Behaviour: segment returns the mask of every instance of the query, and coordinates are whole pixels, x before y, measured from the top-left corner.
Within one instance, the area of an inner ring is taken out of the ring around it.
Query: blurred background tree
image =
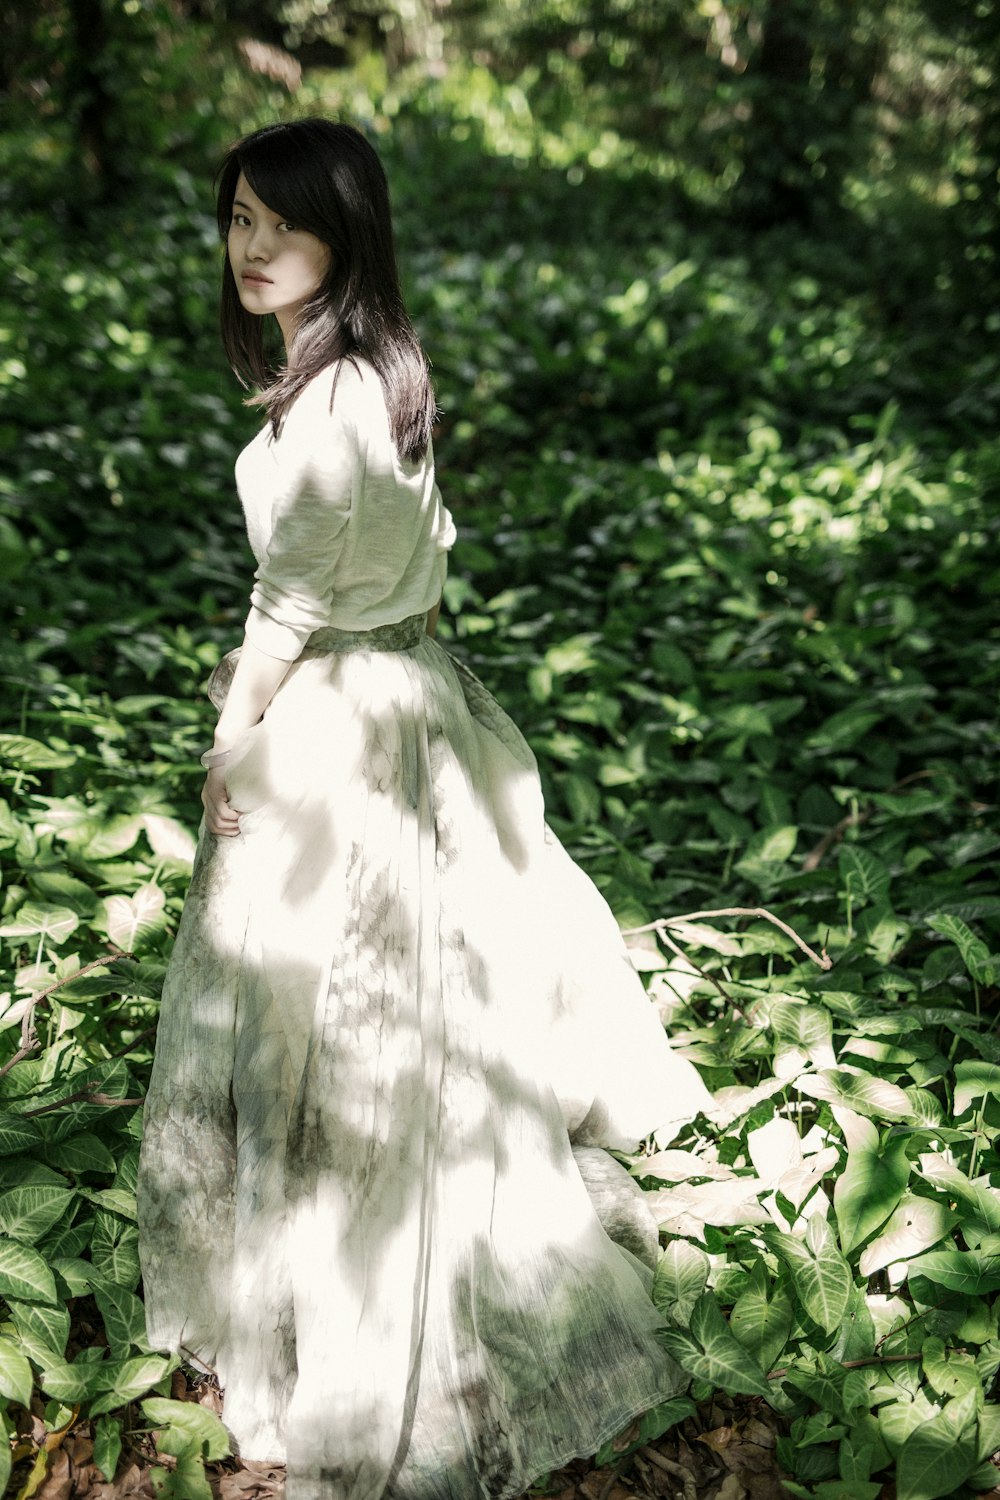
[[[534,0],[99,0],[5,0],[1,13],[5,42],[0,78],[9,118],[49,125],[87,176],[113,195],[150,156],[198,151],[212,135],[205,92],[211,67],[256,41],[256,64],[288,79],[307,69],[341,67],[378,54],[391,78],[415,68],[436,77],[457,65],[484,67],[498,82],[519,88],[533,116],[556,134],[586,126],[629,141],[638,153],[675,158],[677,179],[701,176],[733,219],[751,228],[820,222],[842,210],[849,181],[899,164],[922,169],[967,205],[962,219],[985,259],[997,220],[996,168],[1000,146],[1000,18],[984,0]]]

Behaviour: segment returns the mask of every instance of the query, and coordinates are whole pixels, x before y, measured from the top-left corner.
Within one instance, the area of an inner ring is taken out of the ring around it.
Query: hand
[[[226,790],[224,765],[208,770],[202,794],[202,800],[206,814],[206,824],[210,833],[227,837],[236,836],[239,832],[239,814],[230,804]]]

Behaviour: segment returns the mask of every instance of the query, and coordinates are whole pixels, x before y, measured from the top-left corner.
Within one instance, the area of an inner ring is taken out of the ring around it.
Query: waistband
[[[414,649],[425,636],[427,613],[422,613],[391,624],[382,625],[366,631],[350,631],[329,627],[313,632],[301,653],[302,658],[359,651],[392,652]]]

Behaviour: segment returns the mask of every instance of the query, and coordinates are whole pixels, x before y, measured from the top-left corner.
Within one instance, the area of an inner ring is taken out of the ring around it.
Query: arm
[[[266,561],[258,568],[242,650],[216,730],[213,752],[225,753],[244,731],[257,724],[312,632],[327,622],[333,587],[332,578],[350,509],[352,480],[357,460],[357,445],[344,391],[339,393],[331,413],[329,380],[324,374],[305,389],[287,415],[282,433],[280,463],[283,488],[274,506]],[[232,836],[238,833],[239,812],[227,801],[224,762],[209,770],[202,796],[210,832]]]
[[[428,613],[425,630],[428,637],[434,639],[436,635],[437,624],[440,612],[441,602],[440,598]]]
[[[267,655],[245,638],[231,686],[216,727],[212,752],[226,752],[243,732],[258,722],[291,666],[292,662]],[[209,831],[220,836],[235,836],[239,831],[239,811],[229,803],[225,782],[225,761],[208,771],[202,796]]]

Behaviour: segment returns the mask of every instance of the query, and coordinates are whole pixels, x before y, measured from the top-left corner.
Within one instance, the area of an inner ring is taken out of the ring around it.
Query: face
[[[274,213],[260,200],[241,173],[235,189],[232,218],[227,241],[228,256],[243,307],[252,314],[275,314],[287,335],[303,305],[322,283],[332,264],[332,255],[328,246],[311,232],[299,228]]]

